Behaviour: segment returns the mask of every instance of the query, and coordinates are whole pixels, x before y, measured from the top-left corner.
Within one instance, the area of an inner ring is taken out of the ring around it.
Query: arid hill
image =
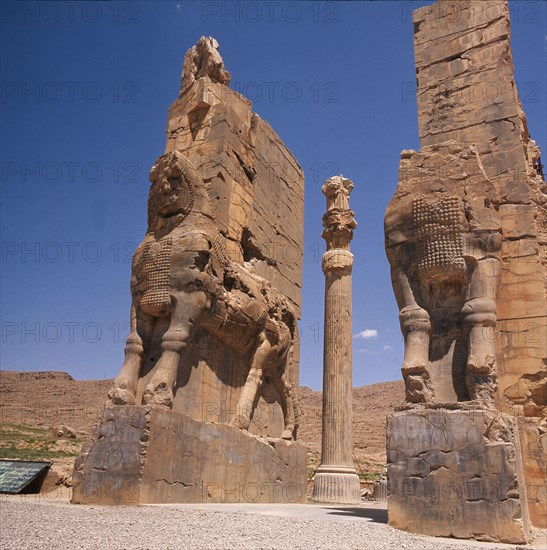
[[[104,404],[106,396],[112,384],[112,380],[76,380],[66,373],[52,371],[34,372],[0,371],[0,424],[17,424],[48,428],[60,425],[67,425],[81,432],[89,433]]]
[[[354,452],[360,459],[365,457],[369,460],[385,463],[385,436],[386,416],[393,411],[395,407],[404,403],[404,385],[402,380],[354,388],[353,397]],[[299,437],[308,447],[310,451],[320,454],[321,446],[322,393],[302,386],[299,391],[302,414],[301,426],[299,430]]]
[[[11,425],[21,425],[48,430],[60,426],[68,426],[79,432],[80,440],[90,433],[104,403],[113,380],[76,380],[64,372],[30,372],[0,371],[0,424],[4,426]],[[380,472],[385,462],[385,417],[398,405],[404,403],[404,389],[402,380],[354,388],[354,444],[356,467],[362,471]],[[322,400],[321,393],[302,386],[299,391],[302,413],[301,426],[299,430],[299,438],[310,450],[310,466],[318,465],[321,446],[321,418]],[[3,430],[0,445],[6,447],[10,435]]]

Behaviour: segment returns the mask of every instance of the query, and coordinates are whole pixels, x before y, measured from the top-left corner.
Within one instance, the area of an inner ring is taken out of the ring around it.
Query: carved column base
[[[315,476],[312,500],[316,502],[343,504],[349,504],[360,503],[360,483],[359,478],[356,472],[353,468],[330,466],[320,466],[317,471]]]

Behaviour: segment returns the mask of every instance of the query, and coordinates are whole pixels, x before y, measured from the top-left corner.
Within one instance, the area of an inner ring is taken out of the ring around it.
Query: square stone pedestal
[[[466,408],[444,408],[436,406],[431,408],[419,407],[394,413],[388,417],[387,431],[388,487],[388,521],[391,526],[411,532],[429,535],[521,544],[526,543],[529,533],[529,523],[517,427],[512,417],[494,410]]]
[[[73,478],[73,503],[98,504],[113,504],[230,502],[279,503],[301,503],[306,501],[307,478],[306,471],[306,449],[302,444],[276,439],[259,438],[227,425],[197,421],[185,415],[173,411],[141,406],[105,407],[101,423],[91,442],[83,448],[81,456],[76,460]]]

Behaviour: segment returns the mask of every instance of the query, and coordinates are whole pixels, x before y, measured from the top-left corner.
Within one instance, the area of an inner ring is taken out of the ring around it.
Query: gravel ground
[[[336,549],[374,550],[389,549],[446,550],[511,549],[523,547],[418,536],[396,530],[385,524],[385,511],[378,507],[366,507],[344,510],[315,506],[295,506],[293,514],[291,506],[280,507],[265,505],[242,507],[223,505],[227,508],[186,505],[165,505],[126,507],[85,506],[47,500],[30,495],[25,497],[0,495],[0,548],[5,549],[144,549],[275,549]],[[524,548],[545,548],[542,539],[540,545],[528,546]]]

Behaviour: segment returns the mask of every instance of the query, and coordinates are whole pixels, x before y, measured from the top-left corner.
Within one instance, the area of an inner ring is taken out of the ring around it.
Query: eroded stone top
[[[353,189],[354,185],[352,181],[340,175],[332,177],[326,180],[323,185],[322,190],[327,199],[327,210],[323,217],[323,224],[324,230],[322,236],[327,241],[327,249],[349,250],[350,242],[353,237],[353,231],[357,225],[354,213],[349,207],[349,196]]]
[[[354,185],[349,179],[345,178],[341,175],[337,176],[333,176],[325,181],[322,188],[322,192],[328,197],[337,193],[342,192],[349,195],[353,189]]]
[[[229,85],[231,78],[230,73],[225,69],[223,60],[219,52],[219,45],[215,38],[202,36],[199,40],[197,44],[188,50],[185,56],[183,68],[181,87],[181,93],[189,87],[194,82],[200,78],[207,76],[214,81],[222,84]]]

